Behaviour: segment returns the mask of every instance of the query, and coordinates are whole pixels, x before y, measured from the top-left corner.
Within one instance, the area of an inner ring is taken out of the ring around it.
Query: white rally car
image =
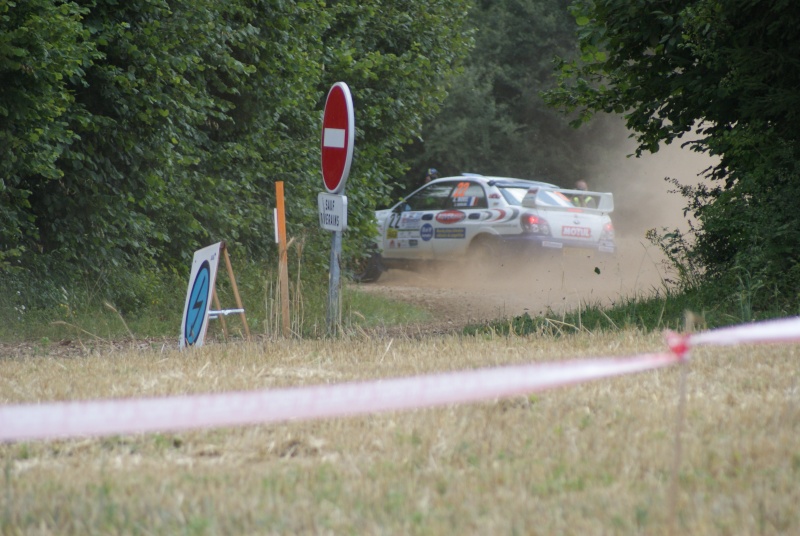
[[[415,191],[391,208],[377,211],[376,216],[380,235],[377,240],[378,252],[370,259],[366,270],[356,278],[364,282],[376,280],[384,269],[395,267],[407,268],[419,263],[456,261],[472,258],[484,264],[500,261],[506,255],[535,254],[542,249],[584,248],[604,253],[615,253],[614,228],[609,214],[613,211],[613,194],[562,189],[553,184],[521,179],[465,174],[460,176],[442,178],[430,182]]]

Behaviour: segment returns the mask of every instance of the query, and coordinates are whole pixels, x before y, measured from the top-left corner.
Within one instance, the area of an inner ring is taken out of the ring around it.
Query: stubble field
[[[790,534],[799,532],[800,421],[796,345],[697,350],[689,364],[677,488],[673,488],[680,367],[477,404],[348,418],[187,432],[2,444],[1,534]],[[209,346],[184,353],[160,349],[104,350],[68,357],[20,355],[0,359],[0,403],[155,396],[311,385],[607,355],[626,356],[665,348],[660,336],[626,332],[584,334],[562,339],[520,338],[477,339],[453,335],[413,338],[367,337],[333,341],[287,341]]]

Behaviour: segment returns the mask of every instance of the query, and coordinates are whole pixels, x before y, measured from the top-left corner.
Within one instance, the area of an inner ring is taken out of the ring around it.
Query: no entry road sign
[[[349,88],[345,82],[338,82],[331,87],[328,94],[324,111],[321,146],[323,183],[329,193],[336,194],[342,192],[349,174],[352,161],[354,142],[354,112],[352,98]]]

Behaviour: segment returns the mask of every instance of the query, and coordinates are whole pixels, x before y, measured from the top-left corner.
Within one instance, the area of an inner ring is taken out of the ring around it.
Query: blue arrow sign
[[[210,265],[208,261],[204,261],[199,268],[192,286],[185,316],[184,333],[184,337],[187,345],[193,345],[200,335],[205,318],[208,305],[210,286]]]

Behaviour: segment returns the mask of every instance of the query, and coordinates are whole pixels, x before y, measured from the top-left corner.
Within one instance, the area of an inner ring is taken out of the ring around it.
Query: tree
[[[0,118],[0,217],[4,224],[0,234],[0,269],[18,267],[37,278],[59,284],[74,274],[93,279],[152,270],[186,271],[193,250],[211,241],[226,240],[253,258],[262,258],[272,247],[271,210],[275,180],[286,180],[291,232],[310,235],[312,244],[318,244],[316,195],[322,187],[319,166],[319,132],[325,95],[334,80],[349,82],[357,103],[358,153],[351,180],[354,185],[351,208],[369,207],[351,219],[355,241],[372,230],[371,208],[386,194],[386,182],[403,168],[393,153],[431,115],[443,98],[444,81],[467,47],[460,29],[467,12],[467,0],[444,3],[435,0],[300,2],[273,0],[215,2],[208,0],[79,0],[35,0],[22,4],[0,0]],[[118,293],[130,288],[121,279],[108,286]]]
[[[375,234],[373,212],[376,207],[388,203],[392,185],[405,172],[406,164],[399,156],[403,146],[421,133],[423,122],[435,115],[446,95],[446,88],[454,70],[459,66],[471,42],[464,28],[471,4],[469,0],[442,2],[438,0],[408,0],[389,2],[347,0],[331,3],[334,21],[323,37],[326,48],[326,69],[325,90],[338,79],[347,81],[353,92],[356,115],[357,137],[353,170],[348,181],[349,235],[344,248],[351,257],[358,257],[368,250],[364,246]]]
[[[576,132],[560,114],[548,107],[539,92],[554,85],[552,58],[557,55],[571,57],[577,52],[574,21],[567,11],[568,0],[503,0],[477,2],[469,20],[475,44],[461,72],[454,79],[441,111],[434,119],[428,122],[420,138],[406,150],[406,156],[412,163],[410,172],[404,179],[404,189],[418,186],[426,168],[434,166],[443,174],[473,172],[547,180],[571,186],[576,177],[586,177],[585,157],[592,144],[593,130]]]
[[[759,296],[767,307],[775,294],[789,301],[796,299],[800,281],[800,227],[794,203],[800,185],[797,163],[800,152],[799,124],[800,114],[800,38],[800,5],[789,0],[770,1],[742,0],[723,2],[716,0],[645,1],[633,3],[623,0],[576,0],[571,7],[578,23],[581,54],[576,61],[562,62],[560,87],[547,93],[549,102],[565,111],[576,113],[576,124],[599,112],[622,113],[639,143],[638,151],[657,151],[660,144],[680,140],[696,131],[699,137],[682,141],[694,149],[719,156],[721,162],[709,172],[714,187],[684,188],[699,225],[691,253],[705,269],[705,280],[727,289],[746,279],[763,289]]]
[[[74,96],[70,89],[71,85],[82,77],[86,68],[98,57],[88,40],[88,32],[80,22],[87,10],[72,3],[55,3],[49,0],[32,0],[20,3],[0,0],[0,124],[0,271],[10,268],[9,260],[34,253],[29,246],[39,239],[39,230],[31,210],[31,176],[38,183],[58,181],[63,175],[55,163],[78,137],[70,124],[86,120],[86,114],[74,105]]]

